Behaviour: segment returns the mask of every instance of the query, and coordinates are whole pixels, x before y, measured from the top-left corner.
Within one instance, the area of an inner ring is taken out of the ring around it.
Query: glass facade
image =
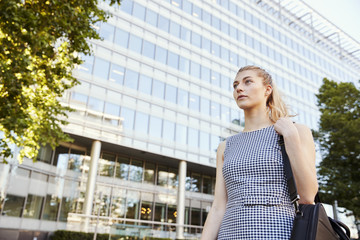
[[[252,64],[259,65],[269,71],[291,109],[295,121],[317,130],[318,114],[315,95],[324,77],[340,81],[355,81],[359,75],[359,67],[348,62],[348,57],[339,58],[325,41],[316,41],[317,35],[309,36],[305,30],[294,28],[301,19],[294,19],[261,1],[243,1],[225,0],[209,1],[169,0],[157,1],[123,0],[120,6],[109,7],[108,1],[99,3],[99,7],[112,14],[107,23],[102,23],[95,26],[104,41],[92,41],[94,56],[82,56],[84,63],[76,67],[74,74],[81,84],[68,91],[61,100],[77,111],[69,113],[69,124],[62,129],[76,139],[73,143],[62,143],[53,150],[49,145],[41,147],[36,164],[27,159],[19,167],[13,158],[10,165],[0,164],[0,215],[6,219],[7,228],[23,228],[22,222],[34,225],[44,222],[40,231],[49,231],[59,226],[65,229],[77,231],[94,231],[97,215],[101,216],[98,231],[143,238],[147,236],[170,238],[175,238],[178,204],[184,204],[184,236],[194,239],[199,237],[212,203],[215,184],[216,150],[220,142],[243,129],[244,117],[232,97],[232,83],[239,67]],[[187,162],[185,184],[185,199],[178,200],[179,179],[179,160]],[[93,140],[100,140],[100,156],[92,156]],[[84,215],[87,210],[92,217],[87,221]],[[90,179],[97,179],[91,188]],[[96,175],[91,174],[96,165]]]

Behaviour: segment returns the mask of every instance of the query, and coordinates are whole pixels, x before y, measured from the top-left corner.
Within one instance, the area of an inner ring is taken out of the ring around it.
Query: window
[[[118,84],[123,84],[124,74],[124,68],[116,64],[112,63],[111,65],[110,76],[109,80]]]
[[[226,77],[228,76],[221,75],[221,79],[220,84],[222,89],[229,91],[231,91],[231,87],[230,80],[231,82],[230,78]]]
[[[144,40],[143,43],[142,55],[143,55],[152,59],[154,59],[155,47],[156,46],[152,43],[148,41]]]
[[[201,36],[193,31],[191,35],[191,43],[195,46],[201,48]]]
[[[220,88],[220,74],[218,72],[212,71],[211,72],[211,83],[216,86],[219,86]]]
[[[158,28],[164,31],[168,32],[169,26],[169,19],[166,18],[160,15],[159,14],[158,23]]]
[[[144,182],[154,184],[155,176],[155,164],[151,163],[147,163],[146,161],[145,165],[144,178]]]
[[[220,46],[217,44],[213,42],[211,42],[211,53],[215,56],[220,57]]]
[[[192,12],[192,5],[189,1],[185,0],[182,0],[182,8],[186,13],[191,14]]]
[[[114,36],[115,27],[114,26],[107,23],[102,23],[100,30],[100,34],[99,32],[100,37],[101,37],[106,41],[108,41],[113,42]]]
[[[178,69],[179,55],[169,51],[168,54],[168,56],[167,65],[176,69]]]
[[[133,1],[129,0],[124,0],[126,1],[122,1],[120,7],[121,10],[129,14],[131,14],[132,13]]]
[[[196,5],[194,3],[193,5],[192,14],[193,16],[198,18],[201,19],[202,17],[202,9]]]
[[[202,13],[202,18],[203,22],[204,22],[210,25],[211,23],[211,17],[210,13],[206,12],[208,11],[203,10]]]
[[[4,200],[4,207],[2,211],[2,215],[6,216],[21,217],[24,203],[25,199],[24,197],[8,194],[7,194]]]
[[[220,30],[220,19],[216,17],[213,15],[211,15],[211,25],[215,28],[219,30]]]
[[[182,26],[181,27],[181,39],[187,42],[190,42],[190,38],[191,32],[190,30]]]
[[[191,173],[191,186],[190,191],[197,192],[201,192],[201,186],[202,184],[201,179],[201,175],[197,173]]]
[[[128,158],[120,157],[118,157],[116,164],[115,176],[118,178],[125,180],[128,180],[129,166],[130,166],[129,162],[130,162]]]
[[[50,164],[51,162],[52,153],[52,149],[50,145],[45,145],[47,146],[41,146],[38,153],[37,158],[36,157],[37,161],[39,161],[44,162]]]
[[[105,104],[105,111],[104,111],[105,113],[110,115],[119,116],[120,112],[120,107],[119,105],[107,102]]]
[[[92,56],[83,56],[80,58],[84,61],[78,68],[79,70],[86,73],[91,74],[92,72],[94,61],[94,57]]]
[[[211,149],[209,150],[214,151],[216,152],[221,139],[219,136],[211,135],[210,143],[211,145],[210,144]]]
[[[165,120],[164,119],[163,126],[163,132],[162,130],[163,137],[165,140],[174,141],[175,131],[175,123]]]
[[[210,115],[210,100],[206,99],[202,97],[200,100],[201,106],[200,108],[201,112],[202,113],[208,115]]]
[[[139,86],[138,88],[140,92],[151,95],[152,78],[149,77],[144,75],[140,74],[139,81]]]
[[[128,69],[126,69],[126,71],[124,81],[124,86],[137,90],[138,81],[139,73],[136,72]]]
[[[157,181],[157,185],[165,187],[169,186],[168,185],[168,171],[167,167],[159,165],[158,168]]]
[[[134,119],[135,111],[131,109],[125,108],[127,107],[122,107],[121,110],[121,117],[123,118],[123,122],[122,122],[124,129],[132,130],[133,129]]]
[[[204,49],[210,53],[211,53],[211,41],[208,39],[204,37],[202,39],[202,49]]]
[[[212,100],[211,105],[211,116],[215,117],[216,118],[220,119],[220,104],[216,102],[213,102]]]
[[[152,204],[153,203],[149,202],[142,201],[141,206],[141,215],[140,219],[142,220],[146,220],[151,221],[152,219],[153,212],[152,209]]]
[[[125,217],[125,205],[126,201],[125,198],[126,194],[126,190],[121,189],[113,188],[112,202],[111,207],[111,217],[116,217],[121,218]]]
[[[188,145],[193,148],[198,148],[199,131],[196,129],[194,129],[190,127],[188,129]]]
[[[154,116],[150,116],[150,122],[149,131],[149,135],[153,137],[161,138],[162,121],[163,120],[159,118]]]
[[[176,142],[181,144],[186,145],[186,142],[187,130],[185,126],[180,124],[176,124],[176,133],[175,138]]]
[[[230,25],[229,32],[230,34],[229,35],[233,38],[237,40],[237,29],[234,27]]]
[[[85,165],[84,157],[85,153],[86,152],[82,151],[71,149],[69,156],[68,167],[70,170],[74,170],[75,171],[80,172],[83,170],[82,166]]]
[[[60,146],[56,148],[55,153],[54,161],[53,165],[64,170],[67,169],[69,157],[69,151],[70,149],[66,147]]]
[[[210,176],[204,176],[203,179],[203,193],[210,194],[212,194],[212,180]]]
[[[221,31],[227,35],[229,34],[229,24],[223,21],[221,21]]]
[[[210,82],[210,69],[206,67],[202,66],[201,67],[201,80],[205,81],[206,82]]]
[[[76,101],[77,102],[85,104],[87,103],[88,96],[86,96],[86,95],[75,92],[72,92],[71,95],[71,99]]]
[[[171,21],[170,22],[170,34],[178,38],[180,37],[180,25],[178,23]]]
[[[52,221],[56,221],[57,217],[58,210],[59,204],[59,200],[56,196],[48,195],[47,194],[44,209],[44,211],[42,215],[42,219]]]
[[[200,131],[200,142],[199,140],[200,145],[200,149],[208,151],[210,150],[210,134],[202,131]]]
[[[129,46],[128,48],[133,51],[140,54],[142,49],[142,40],[141,38],[134,35],[130,34],[129,42]]]
[[[235,64],[233,65],[239,66],[238,61],[238,55],[235,53],[230,51],[230,63]]]
[[[113,177],[115,172],[115,165],[116,155],[108,153],[103,153],[101,158],[99,160],[99,165],[98,163],[99,169],[99,175],[102,176]]]
[[[141,20],[144,20],[145,16],[145,7],[144,7],[141,5],[135,2],[134,1],[133,10],[133,16],[135,16],[137,18]]]
[[[138,219],[139,210],[140,194],[138,191],[132,191],[128,190],[127,192],[126,211],[126,218],[134,219]]]
[[[191,61],[191,65],[190,72],[191,75],[197,78],[200,78],[200,64],[199,64],[195,62]]]
[[[181,56],[180,55],[179,64],[179,70],[185,73],[189,73],[190,63],[191,62],[187,59]]]
[[[155,59],[157,61],[161,63],[166,64],[167,50],[159,46],[156,46]]]
[[[142,181],[143,169],[143,162],[139,160],[132,160],[131,163],[129,171],[129,180],[131,181],[140,182]]]
[[[135,125],[135,131],[137,131],[142,134],[145,135],[148,133],[148,129],[149,115],[146,114],[141,112],[136,112]]]
[[[104,105],[104,101],[101,100],[93,97],[89,97],[88,106],[89,109],[100,112],[103,112]]]
[[[229,50],[223,47],[221,47],[221,58],[226,61],[229,61]]]
[[[147,8],[146,11],[146,16],[145,21],[150,24],[154,26],[158,25],[157,24],[157,17],[158,17],[157,13],[156,13],[153,11]]]
[[[62,200],[60,212],[59,221],[66,222],[67,222],[68,214],[76,212],[75,205],[76,207],[75,203],[76,203],[75,199],[68,197],[63,197]]]
[[[127,48],[129,36],[129,33],[126,32],[118,28],[116,28],[115,32],[115,36],[114,43],[122,47]],[[123,6],[123,3],[122,4]]]
[[[200,97],[197,95],[190,93],[189,100],[190,100],[189,103],[189,107],[190,109],[195,111],[199,111],[200,103],[199,105],[200,101]]]
[[[177,103],[179,105],[183,107],[188,107],[188,94],[189,96],[188,92],[182,89],[178,88]]]
[[[152,91],[152,95],[161,99],[164,99],[165,84],[162,82],[155,79],[153,81]]]

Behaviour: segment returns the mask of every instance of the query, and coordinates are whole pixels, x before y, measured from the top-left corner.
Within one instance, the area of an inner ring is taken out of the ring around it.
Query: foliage
[[[66,113],[70,108],[61,105],[59,101],[65,91],[79,83],[72,75],[72,70],[76,64],[81,64],[80,54],[90,55],[91,51],[88,39],[100,39],[99,35],[92,26],[98,22],[106,21],[108,14],[97,6],[98,0],[6,0],[0,2],[0,129],[0,156],[4,159],[13,155],[12,146],[16,145],[21,148],[18,159],[21,163],[23,157],[35,158],[41,145],[50,144],[53,148],[61,141],[70,141],[69,136],[63,133],[60,126],[66,124]],[[120,4],[120,0],[111,0],[110,5],[117,3]]]
[[[356,88],[354,84],[345,82],[338,83],[325,78],[317,96],[318,100],[318,106],[321,113],[319,131],[314,135],[319,142],[323,155],[323,159],[319,166],[320,184],[320,190],[324,193],[321,199],[332,204],[337,199],[339,205],[353,211],[356,217],[360,217],[360,121],[360,90]]]

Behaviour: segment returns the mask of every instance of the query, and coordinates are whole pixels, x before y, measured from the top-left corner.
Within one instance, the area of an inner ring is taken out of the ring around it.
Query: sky
[[[360,0],[302,0],[309,5],[318,12],[324,17],[355,39],[360,45]]]

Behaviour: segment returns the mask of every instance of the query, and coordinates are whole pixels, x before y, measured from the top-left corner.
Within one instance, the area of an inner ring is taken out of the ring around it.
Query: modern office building
[[[360,74],[360,43],[347,35],[300,0],[182,0],[123,0],[121,6],[110,7],[105,1],[99,6],[113,15],[106,23],[95,26],[104,41],[92,41],[94,56],[84,57],[85,63],[77,68],[73,75],[82,83],[66,93],[61,102],[77,110],[69,114],[69,124],[63,128],[74,139],[74,143],[61,143],[54,151],[49,147],[42,148],[36,162],[26,159],[21,166],[13,159],[9,159],[9,165],[0,164],[0,184],[1,198],[0,235],[12,239],[45,239],[48,233],[60,229],[105,233],[114,235],[166,237],[171,238],[198,237],[212,203],[215,182],[216,150],[219,142],[231,135],[238,133],[243,128],[243,116],[232,97],[232,81],[240,66],[254,64],[268,69],[296,116],[295,120],[316,130],[319,117],[315,95],[324,77],[339,81],[351,81],[357,84]]]

